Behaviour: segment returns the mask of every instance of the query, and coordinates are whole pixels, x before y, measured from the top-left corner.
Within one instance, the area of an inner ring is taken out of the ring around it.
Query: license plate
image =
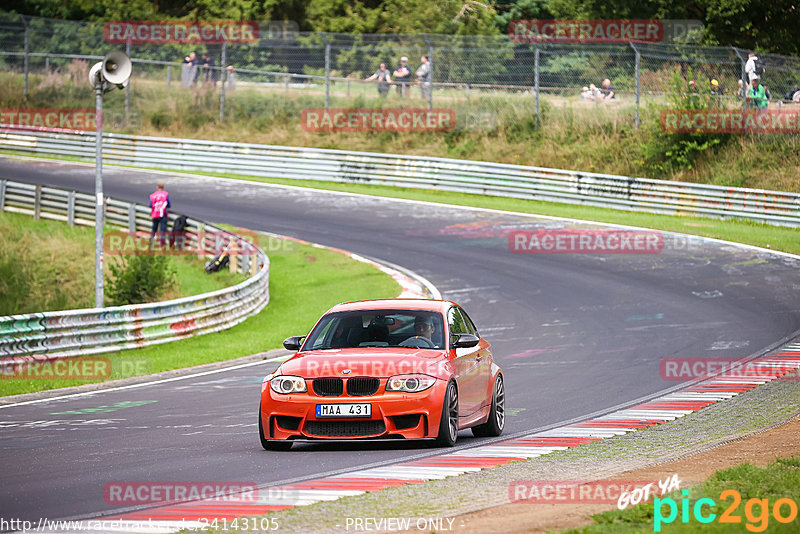
[[[316,404],[316,417],[340,417],[344,418],[357,417],[371,417],[371,404],[367,403],[362,403],[358,404],[354,403],[349,403],[345,404]]]

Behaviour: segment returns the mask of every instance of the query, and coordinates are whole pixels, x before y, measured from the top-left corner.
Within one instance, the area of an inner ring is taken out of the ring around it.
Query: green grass
[[[777,499],[789,499],[793,501],[795,511],[800,503],[800,457],[795,456],[790,458],[778,459],[762,469],[747,463],[717,472],[704,482],[689,489],[688,500],[688,521],[684,523],[681,514],[684,496],[678,491],[668,497],[674,499],[677,515],[671,523],[664,523],[670,512],[669,504],[661,504],[659,508],[662,519],[661,532],[676,534],[746,532],[777,532],[796,533],[798,528],[798,519],[787,524],[777,521],[772,512]],[[653,503],[639,505],[623,510],[615,510],[593,515],[594,524],[583,528],[562,531],[569,534],[634,533],[654,533],[655,512]],[[703,515],[716,514],[715,520],[704,525],[695,519],[693,511],[696,503],[701,497],[714,500],[715,506],[703,505],[702,510]],[[731,518],[739,517],[741,522],[737,524],[721,523],[719,517],[729,509]],[[741,496],[741,502],[735,507],[734,496],[722,495],[725,490],[735,490]],[[765,511],[759,503],[749,503],[750,499],[767,500],[768,507]],[[780,513],[785,517],[790,514],[790,506],[783,503]]]
[[[400,294],[399,286],[387,275],[370,265],[353,260],[340,253],[283,240],[286,246],[270,251],[270,302],[263,311],[231,329],[159,345],[109,354],[113,379],[158,372],[236,358],[280,347],[286,336],[306,334],[323,312],[339,302],[377,298],[391,298]],[[79,381],[1,380],[0,395],[11,395],[85,384]]]
[[[70,309],[89,308],[94,307],[94,229],[90,227],[70,226],[63,222],[43,219],[35,220],[29,215],[0,211],[0,315],[6,315]],[[203,271],[204,262],[193,256],[171,256],[169,260],[177,275],[175,283],[160,296],[159,301],[209,292],[240,283],[245,277],[226,271],[210,276]],[[108,266],[118,258],[107,253],[105,276],[109,281]],[[105,232],[118,230],[108,227]]]

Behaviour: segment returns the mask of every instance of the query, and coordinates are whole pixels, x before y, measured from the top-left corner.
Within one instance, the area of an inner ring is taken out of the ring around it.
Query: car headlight
[[[393,376],[387,381],[386,390],[389,391],[401,391],[413,393],[423,391],[429,388],[435,383],[436,379],[430,376],[422,374],[412,374],[408,375],[399,375]]]
[[[270,388],[277,393],[284,394],[299,393],[307,391],[305,380],[303,378],[296,376],[285,375],[281,376],[276,376],[270,380]]]

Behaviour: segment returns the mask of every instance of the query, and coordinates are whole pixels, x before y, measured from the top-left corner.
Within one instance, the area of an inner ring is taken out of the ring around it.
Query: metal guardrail
[[[746,219],[776,225],[800,227],[800,194],[795,193],[688,183],[496,163],[429,157],[407,156],[335,150],[109,134],[104,135],[104,161],[110,164],[199,171],[228,172],[246,175],[373,184],[432,189],[585,205],[664,214]],[[94,157],[94,132],[72,132],[60,133],[39,131],[35,128],[14,126],[0,128],[0,149],[47,155]]]
[[[227,329],[262,310],[269,302],[269,259],[264,251],[235,234],[210,224],[189,219],[186,230],[186,246],[194,252],[214,249],[209,240],[218,241],[213,244],[225,247],[234,242],[236,250],[255,250],[254,254],[231,254],[231,270],[252,275],[237,285],[209,293],[161,302],[113,307],[35,313],[0,317],[0,361],[7,363],[95,354],[164,343],[183,338]],[[93,195],[0,179],[0,210],[30,214],[37,218],[63,220],[71,224],[94,225],[95,200]],[[149,236],[151,221],[148,207],[107,198],[105,212],[106,224],[126,229],[130,232],[145,231]],[[173,222],[180,214],[169,214]]]

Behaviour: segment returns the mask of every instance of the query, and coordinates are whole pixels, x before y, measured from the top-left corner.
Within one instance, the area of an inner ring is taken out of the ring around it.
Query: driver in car
[[[435,344],[432,339],[435,329],[433,317],[429,316],[416,316],[414,324],[415,335],[409,338],[400,345],[402,346],[434,347]]]

